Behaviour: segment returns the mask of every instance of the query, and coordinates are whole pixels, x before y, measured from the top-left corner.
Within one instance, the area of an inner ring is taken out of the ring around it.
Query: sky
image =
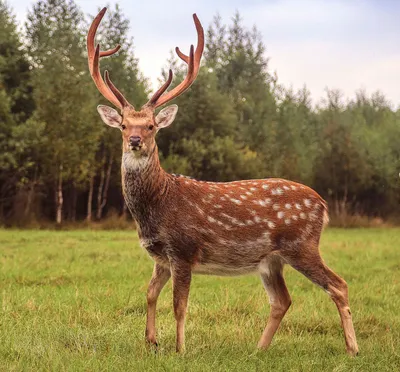
[[[139,65],[144,75],[150,78],[154,88],[158,87],[161,68],[164,67],[171,50],[178,45],[186,54],[191,43],[196,44],[196,34],[191,14],[196,13],[206,29],[215,15],[219,13],[225,23],[229,23],[235,12],[239,11],[243,19],[243,24],[250,28],[255,25],[261,33],[266,49],[266,55],[269,59],[269,70],[277,72],[279,82],[288,87],[299,89],[305,85],[310,90],[315,104],[324,96],[326,88],[341,90],[345,97],[352,98],[357,90],[363,89],[370,93],[379,90],[390,100],[394,107],[400,106],[400,0],[201,0],[172,0],[168,1],[156,0],[119,0],[118,2],[131,23],[131,34],[134,38],[135,54],[139,61]],[[30,0],[8,0],[21,25],[25,21],[26,15],[34,2]],[[86,14],[96,15],[98,9],[108,4],[114,5],[117,1],[83,0],[76,0]]]

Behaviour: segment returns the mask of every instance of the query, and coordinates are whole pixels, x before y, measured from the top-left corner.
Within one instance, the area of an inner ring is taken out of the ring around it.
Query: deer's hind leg
[[[343,279],[326,266],[321,257],[319,252],[318,243],[314,242],[308,242],[297,249],[285,253],[285,259],[291,266],[304,275],[313,282],[325,290],[334,302],[338,310],[340,316],[345,338],[347,352],[353,356],[358,354],[358,348],[349,305],[348,292],[348,286],[344,279]]]
[[[263,284],[269,297],[270,304],[271,308],[267,324],[259,341],[258,348],[267,349],[271,343],[272,339],[291,304],[291,299],[282,274],[283,268],[283,264],[280,258],[276,256],[263,260],[260,264],[260,273]]]

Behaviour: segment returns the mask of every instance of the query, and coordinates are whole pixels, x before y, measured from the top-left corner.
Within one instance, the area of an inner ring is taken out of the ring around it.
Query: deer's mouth
[[[135,146],[129,145],[130,150],[136,152],[141,150],[143,146],[141,145],[137,145]]]

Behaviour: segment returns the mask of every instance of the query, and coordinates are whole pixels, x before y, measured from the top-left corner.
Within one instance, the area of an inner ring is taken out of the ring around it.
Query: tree
[[[158,141],[160,149],[165,159],[163,163],[168,171],[180,172],[188,174],[200,179],[211,180],[231,180],[239,178],[249,178],[256,170],[257,154],[251,151],[243,142],[236,139],[235,132],[235,116],[234,111],[227,96],[217,90],[217,79],[214,72],[203,69],[200,73],[195,84],[183,95],[176,99],[180,112],[172,126],[165,130],[160,132]],[[183,78],[181,70],[176,80],[179,81]]]
[[[265,56],[265,47],[262,41],[261,36],[256,27],[249,31],[243,26],[239,13],[236,13],[232,20],[232,25],[223,25],[220,17],[216,16],[208,31],[209,40],[205,50],[206,66],[214,71],[217,77],[219,90],[229,97],[236,115],[235,123],[236,131],[236,139],[245,143],[252,151],[257,152],[260,162],[259,172],[255,176],[274,175],[274,147],[276,132],[276,104],[274,93],[277,78],[268,72],[268,60]]]
[[[89,171],[90,160],[94,155],[98,145],[98,134],[95,129],[89,113],[88,107],[94,105],[94,91],[87,73],[87,62],[83,55],[84,45],[83,14],[73,0],[39,0],[29,13],[26,25],[26,33],[30,60],[33,70],[34,97],[37,108],[37,118],[44,123],[47,142],[41,154],[39,161],[41,174],[55,194],[56,218],[57,223],[61,223],[63,215],[63,186],[66,181],[71,180],[78,185]]]
[[[30,130],[25,123],[31,116],[34,109],[34,102],[31,96],[32,92],[30,70],[15,19],[9,7],[4,1],[0,0],[0,149],[0,167],[2,171],[0,175],[0,218],[4,216],[6,210],[10,212],[13,198],[18,191],[18,187],[24,184],[27,177],[32,168],[31,153],[31,147],[37,138],[30,131],[31,137],[26,139],[25,132]]]
[[[276,135],[275,140],[276,145],[272,148],[274,151],[274,172],[285,178],[302,182],[311,185],[313,181],[315,164],[318,153],[318,123],[317,116],[312,110],[310,93],[305,87],[296,93],[291,89],[286,89],[281,87],[277,101],[277,112],[276,121],[277,125],[275,131]]]

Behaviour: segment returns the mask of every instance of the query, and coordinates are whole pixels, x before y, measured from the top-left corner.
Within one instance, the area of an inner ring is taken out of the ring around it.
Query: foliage
[[[157,138],[163,167],[169,172],[180,173],[206,180],[223,181],[252,178],[281,177],[305,183],[314,188],[329,201],[333,213],[343,222],[350,215],[364,214],[373,218],[399,217],[400,193],[399,171],[400,167],[400,110],[396,111],[381,93],[367,94],[363,91],[356,92],[355,100],[346,100],[339,91],[328,90],[323,101],[314,106],[306,86],[297,91],[283,86],[269,68],[266,48],[256,27],[248,30],[243,24],[240,14],[236,13],[227,25],[217,14],[207,29],[206,47],[199,76],[191,88],[176,100],[180,112],[171,127],[160,131]],[[93,17],[85,17],[75,0],[37,0],[29,11],[24,34],[20,33],[11,9],[4,1],[0,0],[0,221],[6,225],[23,225],[28,218],[75,221],[101,219],[108,214],[126,215],[120,188],[121,141],[119,132],[103,126],[95,108],[98,103],[107,103],[95,88],[88,71],[84,37]],[[111,79],[138,109],[146,102],[149,94],[149,85],[139,68],[139,62],[134,52],[134,41],[129,35],[129,21],[117,4],[107,12],[97,34],[103,51],[121,43],[122,48],[116,55],[102,60],[101,67],[110,71]],[[174,86],[184,78],[187,68],[174,56],[167,61],[175,73]]]

